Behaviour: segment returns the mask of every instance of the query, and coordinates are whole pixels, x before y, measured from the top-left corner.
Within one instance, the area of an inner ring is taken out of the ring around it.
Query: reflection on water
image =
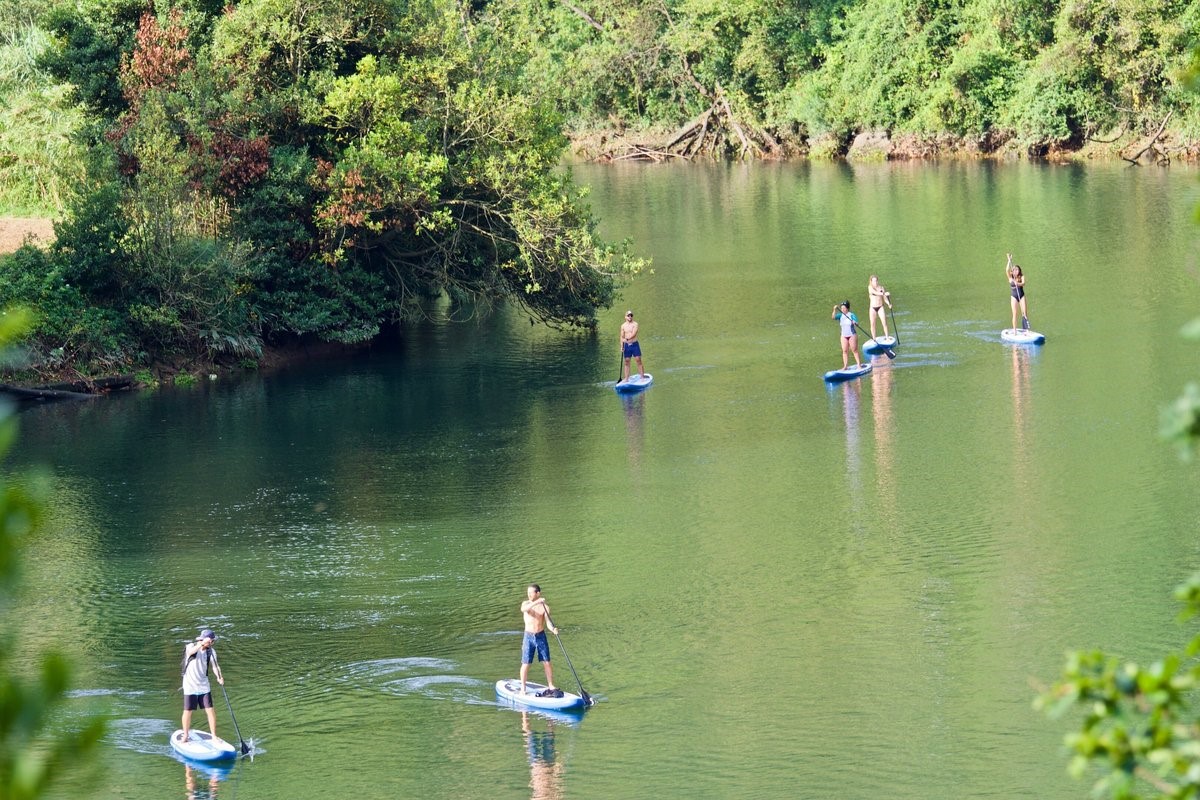
[[[646,392],[642,392],[631,395],[622,394],[620,397],[624,413],[627,445],[627,453],[631,470],[635,481],[640,479],[640,469],[644,437],[643,418],[643,410],[646,396]]]
[[[1025,468],[1030,459],[1029,419],[1033,411],[1030,396],[1030,377],[1032,361],[1040,349],[1024,345],[1005,345],[1011,352],[1012,388],[1012,415],[1014,458],[1014,484],[1023,490],[1028,487],[1029,479]]]
[[[893,389],[893,370],[891,365],[880,364],[879,359],[875,359],[871,385],[877,494],[881,498],[892,498],[894,488],[894,478],[892,444],[892,437],[894,422],[892,418],[891,397]]]
[[[844,464],[847,477],[847,488],[851,495],[855,516],[864,509],[861,448],[860,443],[860,402],[863,383],[868,378],[864,377],[830,385],[831,394],[840,394],[845,438],[845,447]]]
[[[563,782],[564,766],[560,761],[555,745],[555,723],[548,719],[538,720],[536,724],[532,721],[530,713],[522,711],[521,716],[521,724],[530,770],[531,800],[560,800],[563,796]]]
[[[189,762],[184,762],[185,796],[188,800],[215,800],[218,796],[218,789],[221,781],[229,777],[232,768],[224,769],[217,767],[195,765]]]

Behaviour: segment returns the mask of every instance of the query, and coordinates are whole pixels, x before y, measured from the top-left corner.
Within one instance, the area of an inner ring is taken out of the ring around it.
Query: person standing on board
[[[1023,329],[1028,330],[1029,326],[1027,307],[1024,289],[1025,280],[1021,267],[1014,263],[1011,253],[1008,253],[1005,272],[1011,289],[1010,303],[1012,312],[1012,328],[1017,329],[1018,310],[1020,312]]]
[[[216,636],[211,629],[204,629],[194,642],[187,644],[185,648],[182,689],[184,697],[184,709],[182,715],[182,741],[186,742],[190,735],[190,727],[192,712],[197,708],[204,708],[207,715],[210,735],[216,736],[216,722],[208,674],[210,666],[219,684],[223,685],[223,676],[213,648]]]
[[[843,359],[843,369],[848,368],[848,356],[852,352],[857,365],[861,367],[861,361],[858,349],[858,342],[855,327],[857,320],[856,316],[850,312],[850,300],[845,300],[839,305],[834,305],[832,319],[840,322],[841,330],[841,351]]]
[[[627,381],[630,376],[630,358],[636,359],[640,376],[644,378],[645,374],[640,346],[637,340],[639,328],[638,324],[634,319],[633,311],[629,310],[625,315],[625,319],[621,327],[620,336],[620,343],[623,362],[623,379]]]
[[[880,284],[876,275],[871,275],[869,281],[868,288],[870,305],[869,310],[869,324],[871,337],[875,339],[876,331],[876,316],[883,325],[884,336],[890,336],[884,308],[885,302],[889,309],[891,308],[890,295]]]
[[[524,620],[524,632],[522,648],[522,660],[520,671],[521,693],[525,695],[528,672],[535,653],[543,664],[548,689],[554,689],[548,641],[545,632],[547,627],[557,635],[557,628],[550,623],[548,606],[541,596],[540,586],[535,583],[527,587],[527,599],[520,604]]]

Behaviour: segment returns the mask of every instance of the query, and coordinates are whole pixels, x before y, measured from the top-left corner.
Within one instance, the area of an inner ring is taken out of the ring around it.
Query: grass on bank
[[[70,100],[70,87],[53,82],[37,65],[37,58],[49,44],[48,33],[29,21],[0,28],[0,216],[57,217],[64,206],[68,185],[80,176],[78,171],[84,162],[82,149],[74,142],[73,135],[83,121],[83,114]]]

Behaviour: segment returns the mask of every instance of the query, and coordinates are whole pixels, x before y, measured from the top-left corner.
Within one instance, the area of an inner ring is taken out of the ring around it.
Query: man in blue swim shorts
[[[524,634],[522,648],[522,663],[520,669],[521,692],[526,694],[526,684],[529,667],[533,660],[535,652],[544,666],[547,688],[554,689],[548,642],[545,631],[548,626],[550,631],[557,634],[557,628],[550,622],[548,605],[541,596],[540,585],[530,584],[527,588],[527,600],[520,603],[524,621]]]
[[[634,319],[633,311],[629,310],[625,315],[625,320],[621,327],[620,343],[623,362],[623,380],[628,380],[630,376],[630,358],[636,359],[640,375],[644,378],[645,374],[640,346],[637,340],[639,328],[638,324]]]

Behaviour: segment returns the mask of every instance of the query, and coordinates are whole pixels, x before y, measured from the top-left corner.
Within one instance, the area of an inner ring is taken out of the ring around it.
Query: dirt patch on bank
[[[45,246],[54,240],[53,222],[47,218],[9,217],[0,217],[0,254],[12,253],[28,241]]]

